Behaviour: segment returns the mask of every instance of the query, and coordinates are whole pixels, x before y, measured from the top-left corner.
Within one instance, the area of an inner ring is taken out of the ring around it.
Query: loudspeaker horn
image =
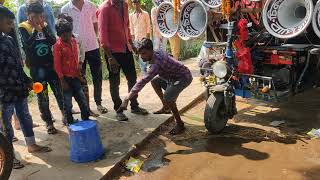
[[[318,1],[315,6],[314,8],[312,20],[312,26],[314,31],[316,35],[320,38],[320,1]]]
[[[217,8],[221,6],[222,2],[222,0],[201,0],[207,7],[212,8]]]
[[[159,6],[162,2],[169,1],[167,0],[152,0],[152,1],[154,5],[155,6]]]
[[[189,40],[192,38],[188,37],[182,30],[180,25],[178,32],[177,33],[180,39],[184,40],[185,41]]]
[[[206,7],[203,4],[203,3],[197,0],[189,0],[183,4],[180,13],[180,24],[181,32],[184,36],[194,38],[198,37],[206,30],[207,26],[208,19]]]
[[[162,2],[159,6],[157,10],[157,22],[158,26],[157,26],[160,33],[163,37],[170,38],[174,36],[177,32],[179,28],[179,22],[177,18],[176,23],[175,23],[173,19],[174,17],[174,8],[172,3],[170,2]]]
[[[295,37],[299,35],[306,30],[306,29],[310,24],[312,19],[313,9],[313,0],[267,0],[264,6],[262,15],[263,19],[263,23],[267,31],[272,35],[278,38],[287,39]]]

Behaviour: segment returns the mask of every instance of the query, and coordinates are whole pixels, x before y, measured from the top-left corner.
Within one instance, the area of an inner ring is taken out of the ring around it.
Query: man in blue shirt
[[[50,28],[51,33],[56,34],[55,25],[55,20],[53,10],[48,3],[44,2],[44,0],[37,0],[42,4],[43,4],[45,19],[45,20],[48,25],[49,30]],[[24,3],[23,5],[19,7],[17,14],[17,16],[18,24],[19,24],[28,20],[27,17],[27,3]],[[30,0],[26,1],[27,2]]]

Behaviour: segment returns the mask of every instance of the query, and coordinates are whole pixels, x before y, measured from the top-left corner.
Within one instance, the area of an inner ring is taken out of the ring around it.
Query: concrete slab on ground
[[[13,170],[10,180],[29,180],[56,179],[60,180],[64,179],[69,180],[90,180],[99,179],[105,174],[131,149],[132,145],[136,144],[143,140],[150,133],[167,119],[170,115],[155,115],[151,114],[147,116],[132,115],[129,110],[126,113],[130,119],[128,122],[120,122],[116,121],[113,109],[113,105],[109,91],[109,81],[103,82],[103,105],[107,106],[110,112],[97,118],[99,126],[102,142],[106,149],[106,155],[104,159],[97,162],[78,164],[73,163],[69,159],[69,150],[68,131],[66,127],[62,125],[61,117],[61,113],[53,96],[50,96],[50,106],[53,115],[56,120],[55,125],[59,132],[57,135],[48,135],[43,122],[40,117],[36,99],[29,104],[30,111],[34,121],[41,126],[34,129],[36,138],[40,145],[48,145],[54,150],[47,154],[42,154],[32,155],[27,152],[21,131],[15,131],[19,141],[14,143],[17,156],[22,160],[26,167],[20,170]],[[190,59],[183,62],[189,67],[193,74],[194,78],[192,83],[180,96],[177,103],[179,108],[186,106],[190,102],[202,93],[203,89],[198,78],[199,76],[197,63],[195,59]],[[149,83],[139,95],[139,102],[142,107],[146,108],[151,112],[157,110],[161,107],[161,103]],[[122,98],[126,95],[127,91],[126,80],[121,81],[120,93]],[[97,109],[93,99],[93,88],[91,85],[90,90],[91,99],[90,103],[93,110]],[[75,102],[74,104],[76,110],[78,107]],[[79,114],[75,116],[79,119]]]

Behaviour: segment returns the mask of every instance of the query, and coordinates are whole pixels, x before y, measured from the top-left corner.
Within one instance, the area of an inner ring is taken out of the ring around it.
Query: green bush
[[[181,40],[180,47],[180,58],[184,60],[185,59],[194,58],[192,57],[197,57],[201,49],[201,45],[202,46],[205,39],[205,36],[200,36],[199,38],[193,39],[186,41]],[[169,41],[166,47],[166,51],[169,52],[171,52],[171,49]]]
[[[188,41],[182,41],[181,45],[181,49],[180,56],[182,59],[186,59],[190,58],[197,57],[199,53],[204,40],[201,38],[197,39],[193,39]]]

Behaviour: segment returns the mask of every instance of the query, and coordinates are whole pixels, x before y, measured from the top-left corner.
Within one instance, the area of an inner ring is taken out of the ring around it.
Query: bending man
[[[189,69],[185,66],[170,56],[165,52],[161,50],[153,50],[153,45],[151,40],[144,38],[138,46],[138,52],[143,60],[145,62],[149,62],[151,65],[149,70],[145,76],[138,82],[134,86],[123,102],[118,111],[126,110],[129,100],[137,96],[137,95],[147,83],[151,81],[151,83],[156,93],[162,101],[163,105],[162,109],[154,113],[158,114],[162,113],[166,113],[171,110],[175,118],[176,122],[176,127],[169,132],[173,135],[182,133],[184,129],[184,124],[180,117],[179,112],[177,108],[176,101],[179,95],[192,81],[192,75]],[[165,89],[164,93],[163,94],[162,89]]]

